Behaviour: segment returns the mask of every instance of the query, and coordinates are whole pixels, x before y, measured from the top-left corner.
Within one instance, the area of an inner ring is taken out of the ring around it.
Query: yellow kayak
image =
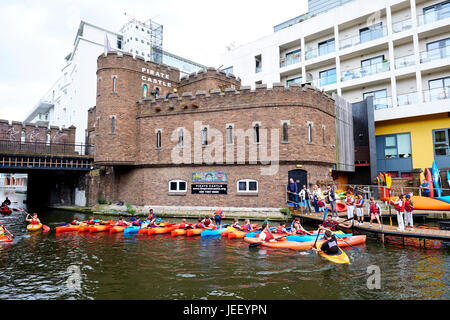
[[[27,226],[27,230],[30,231],[37,231],[41,229],[42,229],[42,224],[28,224]]]
[[[339,247],[340,252],[339,254],[333,255],[329,255],[323,252],[322,251],[318,252],[320,256],[334,263],[341,264],[349,264],[350,262],[348,257],[345,252],[341,249]]]

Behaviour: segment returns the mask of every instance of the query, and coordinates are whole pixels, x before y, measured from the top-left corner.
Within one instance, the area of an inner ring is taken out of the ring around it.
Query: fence
[[[33,142],[11,141],[9,140],[0,140],[0,153],[19,153],[42,154],[51,154],[74,155],[93,155],[94,151],[94,145],[90,144],[76,143],[59,143]]]

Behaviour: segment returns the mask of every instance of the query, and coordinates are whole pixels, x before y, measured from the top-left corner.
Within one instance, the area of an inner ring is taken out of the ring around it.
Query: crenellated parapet
[[[181,77],[178,88],[179,93],[181,94],[185,92],[195,92],[199,90],[205,90],[209,91],[211,90],[220,89],[223,93],[226,88],[241,88],[241,80],[232,74],[228,74],[221,70],[218,70],[214,68],[207,68],[191,74]]]
[[[10,124],[8,120],[0,120],[0,140],[4,140],[18,142],[23,141],[23,135],[25,138],[25,142],[39,142],[46,143],[50,141],[52,143],[64,143],[75,144],[75,134],[76,128],[72,126],[68,128],[61,128],[54,126],[50,126],[50,127],[28,123],[13,121]]]
[[[203,90],[199,90],[195,92],[185,92],[181,94],[172,94],[167,98],[161,97],[154,99],[152,98],[142,99],[137,102],[140,107],[138,117],[170,115],[178,113],[205,112],[248,108],[296,106],[309,107],[323,112],[330,115],[334,116],[335,112],[334,107],[334,99],[330,96],[315,88],[308,85],[303,86],[296,84],[292,85],[288,88],[281,84],[274,84],[272,88],[267,88],[266,85],[259,85],[253,90],[249,87],[240,87],[239,91],[234,88],[226,88],[223,93],[221,89],[216,89],[208,91]]]

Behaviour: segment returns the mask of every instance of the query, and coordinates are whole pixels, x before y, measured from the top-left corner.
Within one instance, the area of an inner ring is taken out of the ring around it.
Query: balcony
[[[367,31],[357,36],[346,39],[340,41],[340,48],[341,50],[347,48],[372,41],[387,36],[387,28],[385,27],[373,27]]]
[[[306,60],[312,59],[317,57],[322,56],[335,52],[335,47],[334,43],[331,44],[323,45],[319,47],[315,48],[308,47],[306,52],[305,55]]]
[[[385,62],[374,64],[369,66],[363,67],[358,68],[341,72],[341,80],[342,82],[351,80],[356,79],[362,78],[373,75],[389,71],[390,70],[390,66],[389,61],[385,61]]]
[[[397,105],[400,106],[404,106],[408,105],[417,104],[418,102],[418,97],[417,92],[409,92],[411,93],[399,94],[397,96]]]
[[[435,88],[423,91],[424,102],[430,102],[444,100],[450,99],[450,86],[446,86],[446,87]]]
[[[414,54],[410,55],[401,57],[395,58],[395,69],[399,69],[415,65],[415,58]]]
[[[447,45],[447,46],[429,50],[421,52],[420,55],[421,63],[424,63],[432,61],[450,58],[450,45]]]
[[[379,110],[383,109],[392,108],[392,101],[391,97],[385,97],[381,98],[374,98],[373,101],[373,106],[374,110]]]
[[[410,18],[407,19],[402,21],[392,23],[392,27],[393,33],[396,33],[412,29],[412,19]]]
[[[450,17],[450,10],[446,7],[441,7],[441,8],[431,11],[429,11],[424,14],[418,16],[418,25],[420,26],[432,23],[441,20],[445,19]]]
[[[284,67],[291,65],[296,64],[301,62],[301,54],[299,53],[296,54],[284,57],[280,59],[280,66],[281,68]]]
[[[330,75],[332,76],[323,77],[313,80],[313,85],[316,87],[321,87],[334,84],[337,82],[336,75]]]

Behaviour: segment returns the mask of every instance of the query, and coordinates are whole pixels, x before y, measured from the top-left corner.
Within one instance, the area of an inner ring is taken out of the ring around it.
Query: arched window
[[[180,128],[178,132],[178,145],[179,147],[183,147],[184,139],[183,132],[183,128]]]
[[[258,123],[254,125],[254,141],[255,143],[259,143],[260,141],[260,126]]]
[[[143,98],[147,97],[148,91],[148,85],[146,84],[144,84],[142,90],[142,97],[145,97]]]
[[[204,127],[202,130],[202,145],[205,146],[208,144],[208,131],[207,127]]]
[[[112,89],[115,94],[116,91],[117,77],[115,76],[112,77],[113,83],[113,87]]]
[[[161,148],[161,130],[158,130],[156,134],[156,148]]]
[[[22,130],[21,133],[21,143],[25,143],[26,139],[26,134],[25,130]]]
[[[282,132],[282,141],[284,142],[288,142],[288,123],[286,122],[283,123]]]
[[[258,193],[258,181],[251,179],[242,179],[237,182],[237,192],[240,193],[249,193],[251,194]]]

